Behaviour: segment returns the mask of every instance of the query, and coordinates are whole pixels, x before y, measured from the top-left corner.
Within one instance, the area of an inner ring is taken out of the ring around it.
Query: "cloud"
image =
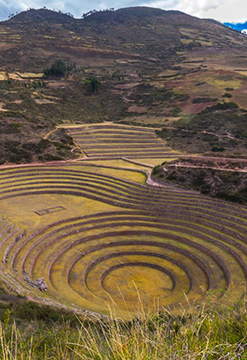
[[[30,7],[33,8],[39,8],[46,6],[47,8],[59,10],[72,13],[76,17],[80,17],[83,13],[93,9],[98,9],[100,10],[113,7],[117,9],[117,8],[133,6],[148,6],[170,10],[170,9],[179,10],[198,17],[212,17],[218,20],[223,20],[236,21],[242,19],[243,10],[246,6],[246,0],[164,0],[93,0],[89,1],[73,0],[20,0],[22,1],[14,0],[11,1],[7,0],[0,0],[0,20],[7,19],[8,15],[25,10]]]
[[[203,15],[205,16],[217,19],[221,21],[243,22],[247,21],[246,2],[246,0],[228,0],[223,3],[220,4],[217,9],[210,9]]]
[[[223,4],[227,2],[227,0],[209,1],[211,0],[169,0],[165,1],[159,0],[157,1],[151,1],[147,2],[147,5],[159,8],[179,10],[187,13],[192,15],[199,16],[199,17],[204,16],[206,12],[212,9],[216,9]]]

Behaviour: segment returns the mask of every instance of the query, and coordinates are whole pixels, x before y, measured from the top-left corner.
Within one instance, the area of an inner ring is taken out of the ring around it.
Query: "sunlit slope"
[[[119,314],[134,313],[140,296],[145,307],[152,309],[155,303],[175,309],[181,303],[186,304],[185,295],[192,301],[201,301],[208,295],[228,304],[234,303],[244,295],[246,288],[247,266],[246,226],[247,222],[247,208],[208,198],[186,190],[166,188],[157,188],[145,185],[145,177],[142,171],[114,169],[84,164],[69,165],[31,166],[1,170],[0,177],[1,230],[0,257],[2,261],[2,277],[20,291],[41,302],[51,302],[72,308],[78,311],[88,310],[108,314],[108,305],[114,306]],[[47,292],[41,292],[33,285],[37,279],[44,279],[48,288]]]

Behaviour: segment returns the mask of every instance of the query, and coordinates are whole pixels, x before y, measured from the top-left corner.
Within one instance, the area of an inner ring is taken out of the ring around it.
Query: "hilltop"
[[[41,23],[46,22],[54,24],[62,24],[71,23],[75,21],[70,15],[60,12],[54,11],[44,8],[36,10],[37,9],[30,9],[26,11],[23,11],[13,16],[8,20],[4,21],[7,25],[11,24],[11,26],[28,25],[26,24],[36,25]]]

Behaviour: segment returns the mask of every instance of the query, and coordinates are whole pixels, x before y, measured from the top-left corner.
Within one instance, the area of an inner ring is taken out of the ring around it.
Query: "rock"
[[[22,271],[24,281],[25,281],[29,284],[31,284],[31,281],[26,271],[24,269],[23,272]]]
[[[34,285],[41,291],[47,291],[47,287],[46,283],[44,279],[36,279],[33,284]]]
[[[16,244],[21,238],[21,236],[20,235],[16,237],[15,240]]]
[[[26,281],[31,287],[35,287],[39,289],[39,290],[43,292],[43,291],[47,291],[48,288],[47,287],[45,280],[41,278],[40,279],[36,279],[33,283],[31,280],[29,276],[25,270],[23,270],[23,273],[22,271],[24,281]]]

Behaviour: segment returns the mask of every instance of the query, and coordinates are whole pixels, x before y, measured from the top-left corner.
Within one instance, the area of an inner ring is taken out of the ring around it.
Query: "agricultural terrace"
[[[114,124],[112,123],[105,123],[101,124],[85,125],[74,127],[67,127],[67,131],[73,138],[75,142],[82,151],[85,156],[91,159],[99,158],[104,159],[128,158],[131,159],[154,159],[177,158],[179,154],[168,147],[162,139],[155,134],[155,128],[149,128]]]
[[[108,165],[92,164],[85,162],[63,163],[0,168],[0,203],[1,213],[0,231],[1,241],[0,246],[1,270],[2,278],[17,290],[35,301],[67,307],[83,313],[88,311],[109,314],[109,304],[118,315],[127,316],[136,311],[140,297],[144,306],[151,310],[155,304],[173,309],[189,303],[204,301],[208,297],[229,305],[234,303],[244,296],[246,290],[247,268],[247,208],[203,196],[195,192],[169,187],[157,187],[146,184],[146,173],[134,167],[127,169]]]

